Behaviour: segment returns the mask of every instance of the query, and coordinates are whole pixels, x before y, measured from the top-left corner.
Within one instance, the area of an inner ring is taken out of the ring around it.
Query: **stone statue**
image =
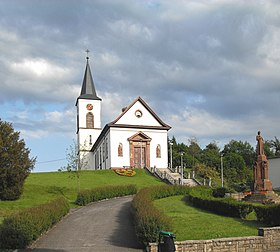
[[[256,137],[257,143],[257,155],[264,155],[264,140],[262,136],[261,137],[261,133],[259,130]]]
[[[257,157],[255,162],[254,163],[253,171],[254,177],[254,184],[253,191],[251,195],[248,195],[243,199],[248,201],[266,204],[276,203],[280,203],[280,197],[275,194],[272,189],[272,184],[268,177],[269,163],[266,156],[264,152],[264,140],[261,135],[261,131],[258,131],[256,138],[257,143],[256,150]]]
[[[254,164],[254,190],[257,191],[270,191],[272,190],[272,186],[271,182],[268,177],[268,168],[269,164],[265,154],[264,151],[264,140],[262,136],[260,131],[259,130],[256,137],[257,145],[256,152],[257,156],[257,160]]]

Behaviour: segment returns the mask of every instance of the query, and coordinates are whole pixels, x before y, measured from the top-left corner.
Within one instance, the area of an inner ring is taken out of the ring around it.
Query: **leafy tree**
[[[200,155],[202,151],[198,143],[198,140],[196,138],[192,138],[188,140],[189,142],[188,151],[189,153],[192,157],[192,167],[194,168],[195,163],[196,159],[198,162],[200,159]]]
[[[230,182],[239,183],[243,182],[246,176],[246,165],[244,160],[242,156],[241,155],[236,153],[230,152],[224,156],[224,174],[225,176]]]
[[[187,152],[187,146],[183,143],[177,143],[177,142],[174,136],[172,139],[173,146],[172,147],[172,152],[173,160],[172,158],[173,164],[173,168],[177,166],[181,166],[181,152],[185,153],[184,154],[183,159],[184,161],[187,160],[186,156],[185,156]]]
[[[210,167],[205,165],[206,164],[196,164],[194,168],[195,172],[196,175],[202,178],[208,179],[211,178],[211,179],[215,178],[219,178],[219,176],[218,172],[214,169]]]
[[[216,169],[217,170],[221,169],[220,168],[220,150],[216,143],[215,142],[211,142],[213,143],[208,144],[202,152],[201,159],[201,160],[205,165]]]
[[[264,145],[264,151],[267,157],[270,158],[275,156],[275,155],[272,144],[271,145],[271,141],[267,140],[265,140]]]
[[[271,147],[274,151],[274,155],[276,156],[280,156],[280,142],[278,138],[276,136],[275,139],[270,141],[270,145]]]
[[[0,119],[0,200],[15,200],[19,198],[23,191],[24,182],[27,177],[33,168],[35,164],[36,158],[29,158],[30,150],[26,148],[24,140],[20,138],[20,133],[13,130],[13,125]]]
[[[67,165],[60,170],[65,170],[71,173],[76,177],[77,181],[77,191],[79,194],[80,190],[80,181],[81,173],[82,169],[87,167],[88,163],[86,155],[83,151],[80,154],[79,151],[78,145],[73,139],[73,142],[66,151],[66,155]],[[81,146],[81,151],[84,147],[85,149],[85,146]]]
[[[231,153],[235,153],[241,155],[243,158],[245,162],[248,167],[251,167],[255,160],[256,153],[254,149],[247,141],[243,142],[241,141],[231,140],[229,143],[224,146],[224,150],[223,151],[224,155]]]

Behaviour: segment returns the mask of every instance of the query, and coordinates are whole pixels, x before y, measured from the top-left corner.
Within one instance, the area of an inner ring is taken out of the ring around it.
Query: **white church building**
[[[101,124],[101,115],[102,99],[97,96],[90,68],[88,56],[87,58],[86,67],[80,95],[77,99],[76,103],[77,111],[77,141],[79,149],[79,153],[82,169],[98,170],[131,167],[139,168],[146,167],[168,168],[168,131],[171,127],[162,121],[158,116],[141,97],[137,97],[130,105],[120,110],[121,113],[117,116],[115,120],[106,124],[102,129]]]

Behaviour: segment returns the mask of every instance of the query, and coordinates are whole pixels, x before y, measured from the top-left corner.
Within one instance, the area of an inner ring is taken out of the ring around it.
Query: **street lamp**
[[[183,185],[183,156],[184,152],[180,152],[181,158],[181,185]]]
[[[171,171],[173,171],[173,167],[172,160],[173,159],[172,154],[172,148],[173,144],[172,140],[169,140],[170,150],[170,167]]]
[[[142,139],[140,139],[140,168],[142,168]]]
[[[221,177],[222,187],[224,187],[224,181],[223,168],[223,155],[221,152]]]

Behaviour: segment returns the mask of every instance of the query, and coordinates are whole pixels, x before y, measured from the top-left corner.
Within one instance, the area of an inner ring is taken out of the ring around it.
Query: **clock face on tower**
[[[86,106],[87,110],[92,110],[93,109],[93,105],[91,104],[87,104]]]

